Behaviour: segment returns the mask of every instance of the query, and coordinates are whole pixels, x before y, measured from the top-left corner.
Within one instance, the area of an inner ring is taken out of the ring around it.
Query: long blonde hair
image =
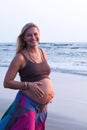
[[[23,39],[26,31],[28,30],[26,29],[29,29],[33,27],[37,28],[40,33],[38,26],[36,24],[32,23],[29,23],[25,24],[26,25],[22,28],[21,32],[18,37],[17,40],[16,53],[17,54],[18,53],[25,48],[26,48],[27,45],[26,44],[24,41],[24,39]]]

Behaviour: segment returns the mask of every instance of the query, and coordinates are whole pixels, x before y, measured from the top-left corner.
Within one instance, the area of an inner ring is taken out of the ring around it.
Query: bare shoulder
[[[47,54],[45,50],[43,49],[41,49],[43,53],[46,60],[47,60]]]
[[[17,54],[16,54],[12,60],[8,68],[5,78],[5,80],[12,79],[14,79],[17,73],[21,68],[23,65],[23,61],[24,59],[21,53]]]
[[[24,58],[22,54],[21,53],[17,53],[19,54],[16,54],[11,62],[10,67],[13,67],[11,68],[15,67],[20,69],[23,65],[24,63]]]
[[[16,63],[17,62],[21,63],[24,59],[23,55],[21,53],[17,53],[19,54],[16,54],[12,61],[12,62]]]

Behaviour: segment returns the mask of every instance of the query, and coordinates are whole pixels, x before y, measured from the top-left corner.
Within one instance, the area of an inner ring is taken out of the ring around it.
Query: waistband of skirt
[[[33,108],[38,112],[46,111],[47,107],[47,105],[44,105],[40,104],[29,97],[21,91],[18,91],[17,96],[16,94],[15,102],[17,103],[18,101],[18,105],[19,104],[23,107],[30,110],[30,109],[33,110]]]
[[[18,91],[17,96],[16,94],[16,99],[14,100],[18,101],[22,99],[23,97],[26,98],[26,101],[33,104],[37,106],[41,106],[41,104],[35,101],[29,97],[24,93],[22,91]],[[42,106],[43,106],[43,105],[42,104]]]

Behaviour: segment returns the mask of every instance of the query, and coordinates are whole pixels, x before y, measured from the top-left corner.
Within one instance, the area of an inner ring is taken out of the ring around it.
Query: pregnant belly
[[[33,96],[32,93],[31,93],[28,91],[27,91],[24,93],[35,101],[41,104],[46,104],[50,102],[53,98],[54,97],[54,93],[53,86],[51,80],[46,78],[47,79],[43,79],[39,81],[42,82],[42,85],[38,86],[44,91],[45,95],[44,94],[43,98],[40,98],[36,96]]]

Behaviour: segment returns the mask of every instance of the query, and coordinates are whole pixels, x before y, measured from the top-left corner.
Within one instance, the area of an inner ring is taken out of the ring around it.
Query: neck
[[[38,47],[37,46],[35,47],[30,47],[30,46],[26,48],[28,52],[35,53],[39,52],[38,51]]]
[[[41,57],[39,48],[35,48],[31,49],[32,48],[26,48],[28,55],[32,62],[33,60],[34,62],[38,60],[40,60]]]

